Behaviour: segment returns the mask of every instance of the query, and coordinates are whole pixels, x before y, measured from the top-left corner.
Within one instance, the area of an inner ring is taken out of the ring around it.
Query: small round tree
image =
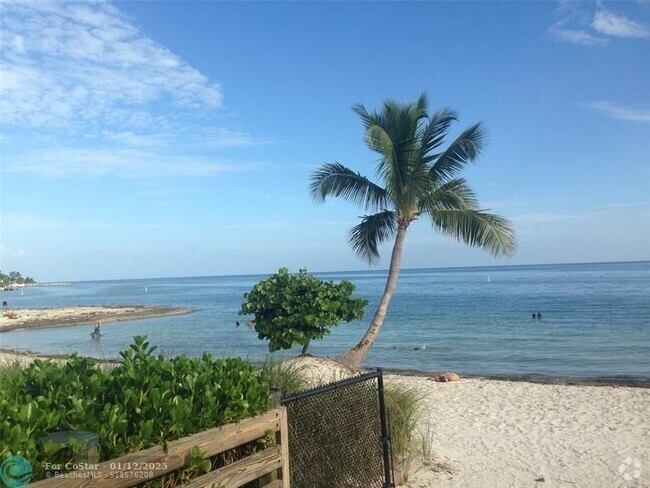
[[[254,327],[260,339],[269,339],[269,348],[271,352],[281,349],[288,349],[297,344],[303,345],[302,355],[306,354],[311,340],[323,338],[330,333],[330,328],[339,325],[341,321],[349,322],[363,317],[367,299],[352,297],[356,285],[346,279],[338,283],[331,281],[323,281],[307,273],[307,269],[301,269],[298,274],[289,274],[288,268],[281,268],[278,272],[267,279],[257,283],[249,293],[243,294],[246,301],[242,306],[239,315],[254,315]]]

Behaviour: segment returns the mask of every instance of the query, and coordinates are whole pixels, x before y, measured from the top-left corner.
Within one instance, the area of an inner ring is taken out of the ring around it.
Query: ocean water
[[[454,371],[462,374],[515,377],[534,376],[649,380],[650,376],[650,262],[612,263],[403,270],[384,325],[364,366],[416,371]],[[133,336],[143,334],[166,355],[186,354],[192,356],[208,352],[217,357],[238,355],[259,362],[269,355],[266,342],[257,339],[255,332],[245,326],[245,318],[238,316],[244,293],[266,275],[250,275],[109,281],[77,282],[68,285],[26,288],[23,292],[0,292],[15,307],[59,307],[79,305],[155,305],[193,307],[197,311],[189,315],[104,324],[102,341],[90,341],[91,324],[75,327],[14,331],[0,334],[0,348],[55,354],[77,353],[100,358],[114,358],[130,344]],[[330,336],[311,345],[311,353],[333,357],[358,342],[368,324],[385,285],[386,271],[359,272],[317,273],[320,278],[330,280],[351,279],[357,286],[356,294],[369,300],[365,319],[334,328]],[[274,354],[281,357],[299,354],[297,348]],[[539,311],[544,317],[540,320],[531,319],[532,314]]]

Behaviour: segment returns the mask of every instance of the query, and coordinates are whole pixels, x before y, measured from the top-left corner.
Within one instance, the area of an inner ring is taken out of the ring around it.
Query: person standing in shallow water
[[[100,338],[102,334],[101,333],[100,326],[101,328],[101,324],[98,320],[95,324],[93,332],[91,334],[91,338],[95,340]]]
[[[541,320],[542,318],[542,314],[539,312],[537,312],[536,316],[537,320]]]

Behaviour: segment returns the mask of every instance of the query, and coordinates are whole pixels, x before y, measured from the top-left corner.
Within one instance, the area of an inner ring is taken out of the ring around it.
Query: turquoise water
[[[427,371],[454,371],[464,374],[499,376],[523,376],[536,375],[556,377],[650,379],[650,262],[404,270],[377,343],[366,360],[364,366]],[[235,320],[245,321],[237,315],[245,293],[265,275],[80,282],[60,286],[27,288],[22,292],[0,292],[15,307],[59,307],[79,305],[163,305],[195,308],[196,312],[190,315],[104,324],[102,341],[90,341],[91,325],[26,331],[16,331],[0,334],[0,348],[58,354],[72,352],[102,358],[113,358],[130,343],[133,335],[144,334],[166,354],[200,355],[204,350],[216,356],[237,355],[261,361],[268,355],[266,343],[257,339],[256,334],[245,326],[235,327]],[[313,354],[334,357],[359,340],[369,321],[385,284],[386,271],[319,273],[322,279],[351,279],[357,286],[357,294],[369,300],[365,320],[336,327],[331,336],[312,345]],[[295,348],[275,355],[297,355],[300,349]],[[542,320],[532,320],[531,314],[538,311],[543,314]]]

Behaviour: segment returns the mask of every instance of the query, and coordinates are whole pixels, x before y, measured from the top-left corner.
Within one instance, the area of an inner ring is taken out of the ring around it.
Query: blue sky
[[[0,155],[1,201],[0,270],[18,270],[39,280],[76,280],[265,273],[287,266],[294,270],[306,266],[311,271],[368,269],[349,249],[345,235],[362,211],[340,200],[315,205],[306,190],[311,172],[321,163],[338,161],[373,177],[375,156],[364,146],[362,125],[350,107],[357,102],[376,110],[384,99],[413,100],[426,90],[432,110],[451,105],[461,116],[451,136],[472,123],[483,120],[489,131],[489,144],[482,158],[465,172],[483,206],[514,221],[520,249],[515,257],[498,259],[434,233],[425,221],[411,226],[404,250],[404,268],[636,260],[650,260],[650,1],[611,2],[206,2],[44,2],[0,1]],[[386,269],[389,248],[378,266]]]

